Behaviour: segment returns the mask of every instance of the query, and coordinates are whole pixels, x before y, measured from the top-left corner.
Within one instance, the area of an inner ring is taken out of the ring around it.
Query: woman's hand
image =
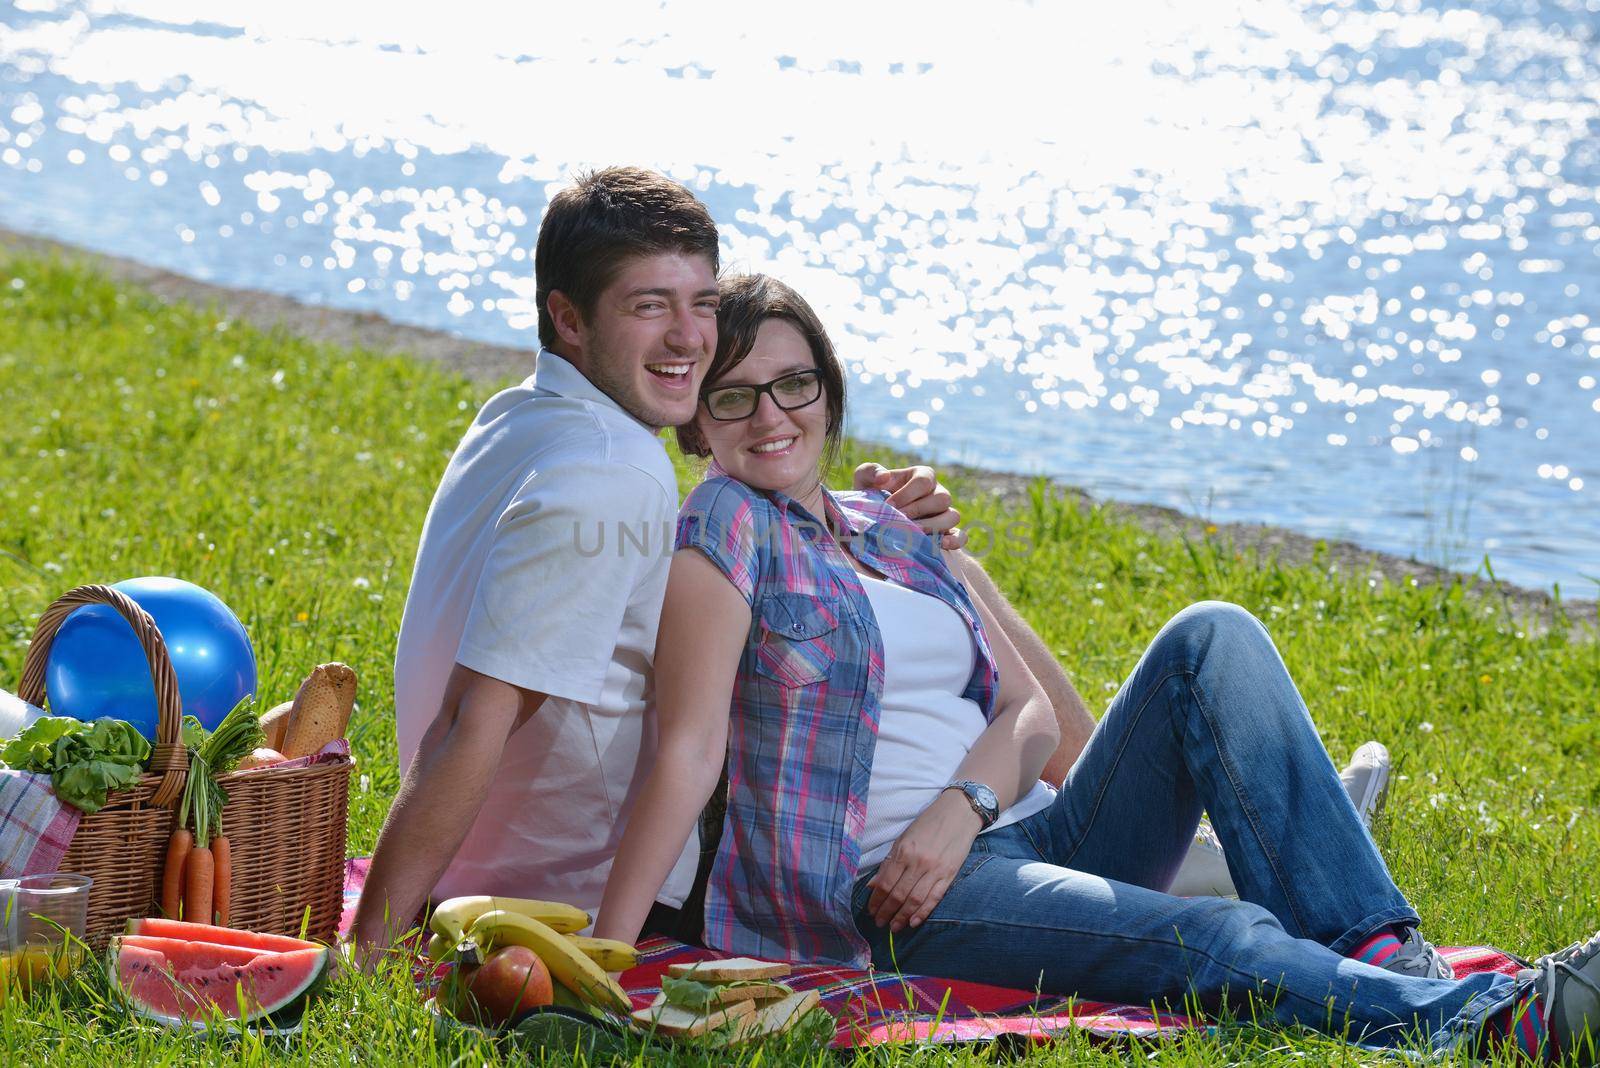
[[[867,907],[877,924],[895,932],[921,924],[944,896],[982,827],[982,821],[960,790],[946,790],[913,821],[895,842],[883,863],[868,884],[873,888]]]

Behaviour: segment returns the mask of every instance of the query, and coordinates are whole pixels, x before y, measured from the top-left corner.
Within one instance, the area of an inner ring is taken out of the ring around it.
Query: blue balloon
[[[199,586],[174,578],[146,577],[119,582],[112,587],[129,596],[150,614],[162,635],[178,679],[183,713],[194,715],[210,731],[245,697],[257,692],[257,666],[249,638],[241,622],[219,598]],[[147,661],[130,625],[110,606],[96,605],[76,609],[64,622],[53,641],[46,666],[46,690],[51,713],[86,720],[108,717],[129,721],[144,737],[155,739],[158,714],[154,687]]]

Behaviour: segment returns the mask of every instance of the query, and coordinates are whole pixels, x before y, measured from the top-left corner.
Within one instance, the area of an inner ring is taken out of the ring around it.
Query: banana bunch
[[[426,951],[432,960],[448,960],[464,943],[472,942],[482,955],[507,944],[524,946],[539,956],[557,984],[585,1004],[625,1014],[632,1009],[626,994],[607,973],[632,968],[639,962],[635,948],[623,942],[576,935],[591,924],[590,915],[572,906],[556,902],[476,895],[449,899],[436,908],[430,919],[431,937]]]
[[[432,931],[450,943],[451,948],[464,939],[469,928],[485,913],[497,910],[510,911],[531,917],[562,933],[574,933],[587,927],[592,921],[587,912],[563,903],[524,899],[474,895],[451,898],[438,905],[431,914],[429,924]]]
[[[634,946],[616,940],[572,935],[567,935],[568,940],[581,952],[606,972],[621,972],[635,967],[638,963],[638,955]]]

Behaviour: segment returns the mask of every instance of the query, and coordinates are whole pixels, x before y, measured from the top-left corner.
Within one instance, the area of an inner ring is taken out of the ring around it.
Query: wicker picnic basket
[[[85,605],[108,604],[130,623],[148,659],[160,714],[149,769],[137,785],[111,794],[105,807],[82,818],[60,869],[92,876],[85,940],[94,948],[103,947],[131,918],[156,915],[160,878],[188,768],[187,752],[181,743],[181,706],[177,679],[161,635],[151,616],[129,597],[106,585],[83,585],[68,592],[44,610],[26,655],[19,696],[40,707],[46,706],[45,672],[50,646],[61,625],[74,610]],[[231,845],[232,866],[230,926],[251,931],[299,936],[332,943],[341,916],[351,761],[346,759],[290,769],[261,768],[217,777],[229,797],[221,818]]]

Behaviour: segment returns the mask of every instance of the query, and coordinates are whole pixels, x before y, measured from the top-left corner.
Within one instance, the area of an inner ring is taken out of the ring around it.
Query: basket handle
[[[157,736],[148,770],[162,777],[152,801],[166,808],[176,807],[187,775],[188,757],[181,740],[181,700],[177,678],[161,633],[149,613],[127,595],[105,584],[88,584],[74,588],[54,601],[41,615],[25,657],[19,697],[41,708],[46,705],[46,666],[51,645],[63,622],[79,607],[100,604],[111,606],[128,621],[145,654],[154,683],[158,709]]]

